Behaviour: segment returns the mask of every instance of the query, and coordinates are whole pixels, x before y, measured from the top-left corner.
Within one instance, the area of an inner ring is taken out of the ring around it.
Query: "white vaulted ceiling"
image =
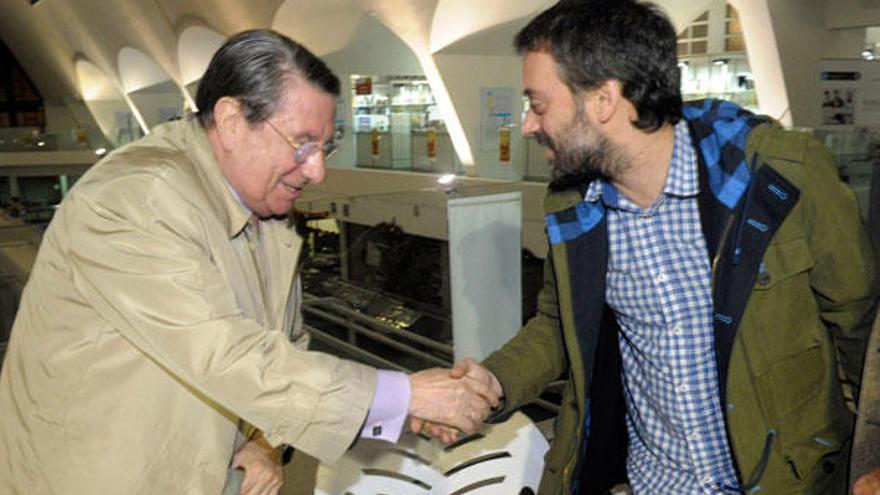
[[[364,22],[367,15],[392,32],[414,51],[509,55],[512,34],[537,12],[552,4],[553,0],[252,0],[115,0],[44,0],[32,6],[26,0],[1,0],[3,13],[0,17],[0,36],[13,52],[48,101],[74,96],[80,98],[74,60],[89,60],[119,86],[128,86],[145,75],[129,75],[121,49],[138,51],[138,58],[149,60],[181,86],[194,82],[208,62],[209,54],[225,37],[244,29],[272,27],[293,37],[320,55],[344,51],[375,22]],[[678,26],[704,6],[707,0],[662,0],[660,4],[667,7]]]

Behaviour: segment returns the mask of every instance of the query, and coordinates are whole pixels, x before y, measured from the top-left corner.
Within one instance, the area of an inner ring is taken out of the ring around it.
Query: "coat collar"
[[[232,238],[240,234],[246,225],[251,213],[237,200],[220,168],[205,130],[200,124],[197,118],[192,116],[179,122],[184,127],[183,138],[183,147],[195,166],[197,172],[205,183],[206,192],[216,212],[225,226],[227,235]]]

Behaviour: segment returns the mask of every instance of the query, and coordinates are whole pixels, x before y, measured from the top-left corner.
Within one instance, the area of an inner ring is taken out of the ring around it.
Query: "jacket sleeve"
[[[845,380],[853,384],[857,391],[863,364],[865,348],[874,316],[876,287],[873,251],[861,220],[853,191],[838,179],[837,168],[824,146],[810,138],[805,154],[804,171],[804,194],[809,242],[815,264],[810,273],[810,282],[817,299],[821,317],[831,333]]]
[[[568,361],[565,351],[560,320],[556,280],[553,268],[552,257],[549,253],[544,265],[544,284],[538,296],[537,313],[521,330],[518,334],[500,349],[489,356],[483,364],[494,373],[501,383],[504,393],[504,403],[502,409],[494,417],[503,417],[539,397],[549,383],[559,378],[568,368]]]
[[[134,195],[128,184],[111,184],[98,194],[85,198],[72,193],[56,221],[63,232],[60,249],[68,265],[65,269],[76,288],[113,331],[120,335],[206,402],[213,403],[260,429],[272,445],[289,444],[325,462],[333,462],[344,453],[358,433],[371,402],[375,386],[375,369],[323,353],[300,350],[288,340],[288,334],[266,328],[243,315],[229,286],[230,282],[212,259],[209,239],[201,223],[205,213],[174,192],[143,194],[141,203],[124,197]]]

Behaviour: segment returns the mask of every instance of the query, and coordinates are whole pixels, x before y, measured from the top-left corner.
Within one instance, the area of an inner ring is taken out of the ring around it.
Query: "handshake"
[[[437,438],[447,443],[457,440],[460,433],[474,433],[489,415],[492,409],[498,406],[503,395],[503,391],[500,383],[493,373],[472,359],[468,358],[456,363],[452,369],[434,368],[414,373],[409,376],[411,386],[410,419],[410,427],[415,434],[420,432]]]

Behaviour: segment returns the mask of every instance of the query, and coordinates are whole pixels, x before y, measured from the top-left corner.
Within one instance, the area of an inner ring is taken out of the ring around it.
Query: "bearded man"
[[[875,301],[872,257],[852,191],[840,182],[829,152],[809,136],[784,130],[772,120],[718,99],[682,104],[674,27],[653,4],[630,1],[585,0],[560,2],[537,17],[517,35],[516,46],[523,55],[524,90],[531,104],[523,129],[544,144],[553,172],[545,216],[550,247],[537,314],[515,338],[481,364],[467,361],[467,373],[505,395],[497,419],[536,398],[551,380],[568,379],[540,489],[541,494],[600,494],[625,481],[636,494],[717,494],[721,493],[844,494],[853,418],[845,404],[843,388],[858,381]]]

